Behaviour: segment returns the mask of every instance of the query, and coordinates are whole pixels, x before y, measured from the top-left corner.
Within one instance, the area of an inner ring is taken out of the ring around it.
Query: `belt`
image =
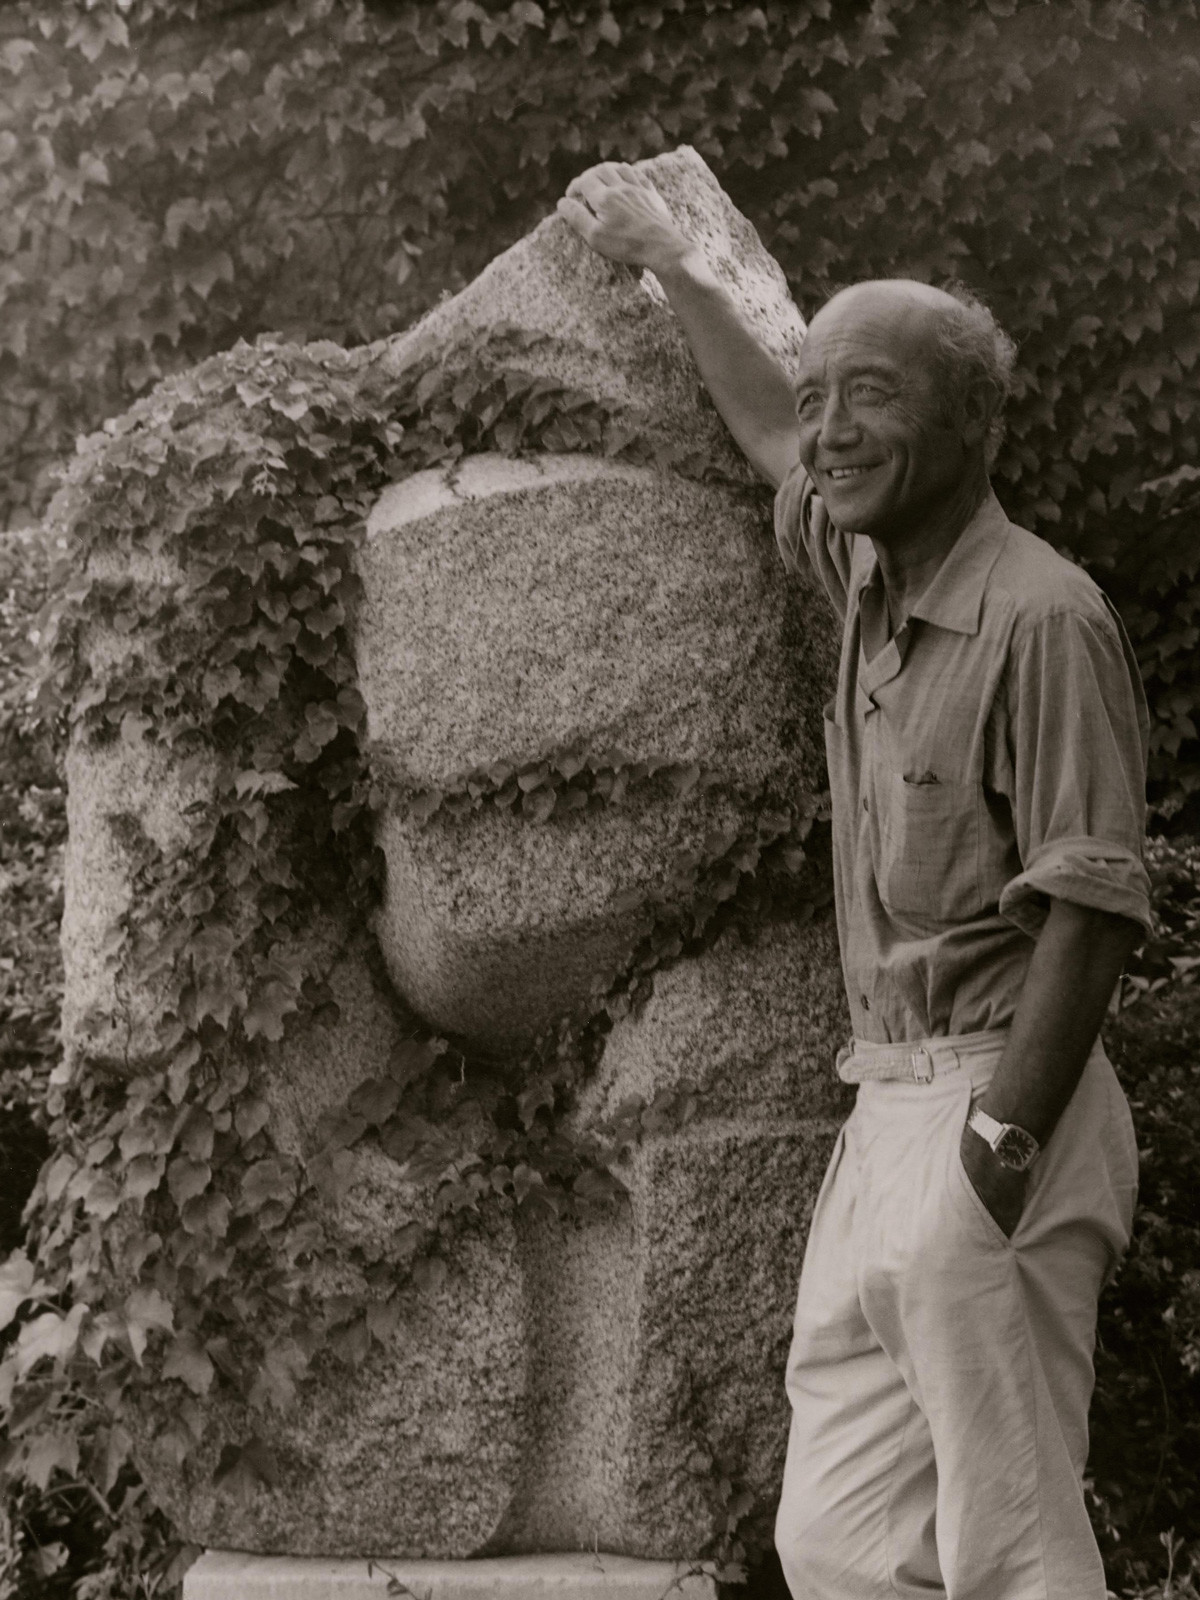
[[[847,1083],[901,1080],[929,1082],[936,1076],[960,1069],[969,1055],[999,1053],[1008,1038],[1008,1029],[994,1029],[967,1034],[941,1037],[895,1045],[853,1039],[837,1053],[837,1075]]]

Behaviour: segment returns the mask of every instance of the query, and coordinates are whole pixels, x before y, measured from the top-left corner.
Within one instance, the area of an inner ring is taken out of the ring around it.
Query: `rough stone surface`
[[[727,475],[750,483],[754,476],[712,406],[678,325],[652,275],[609,262],[593,253],[564,221],[553,215],[497,259],[462,293],[432,311],[410,331],[394,339],[384,357],[397,370],[475,334],[499,338],[506,327],[545,337],[543,343],[519,348],[524,367],[599,399],[617,402],[648,420],[664,443],[711,460]],[[795,366],[805,329],[781,269],[764,250],[752,225],[736,210],[699,154],[687,146],[637,164],[650,177],[679,223],[700,247],[753,330],[789,371]]]
[[[211,1394],[206,1405],[214,1428],[183,1477],[157,1443],[148,1418],[135,1426],[138,1465],[181,1536],[200,1544],[265,1553],[300,1555],[392,1555],[439,1559],[479,1550],[495,1532],[511,1499],[526,1441],[529,1333],[512,1227],[498,1222],[486,1235],[464,1241],[441,1288],[407,1292],[403,1317],[387,1347],[376,1345],[356,1369],[324,1363],[299,1403],[284,1414],[271,1410],[250,1413]],[[253,1433],[273,1449],[281,1467],[280,1483],[246,1498],[213,1488],[211,1479],[222,1447]],[[367,1211],[386,1197],[387,1177],[370,1172],[365,1177]],[[402,1196],[393,1181],[390,1217],[397,1228],[407,1218]]]
[[[528,1556],[515,1558],[436,1562],[385,1559],[373,1567],[366,1562],[265,1558],[224,1551],[209,1551],[185,1574],[183,1600],[380,1600],[391,1592],[389,1583],[399,1583],[420,1600],[716,1600],[717,1584],[711,1576],[682,1563],[636,1560],[603,1552]]]
[[[533,759],[541,749],[583,737],[600,749],[614,744],[633,759],[698,760],[725,781],[752,787],[771,777],[810,790],[823,785],[822,718],[807,705],[834,662],[823,604],[812,579],[787,580],[776,553],[764,497],[647,468],[620,466],[589,456],[542,456],[521,462],[487,454],[466,459],[453,473],[424,472],[388,490],[373,510],[360,563],[366,591],[356,643],[371,740],[385,749],[397,773],[423,788],[447,784],[465,770],[501,759]]]
[[[212,767],[201,758],[183,767],[170,751],[127,724],[112,741],[99,742],[74,731],[66,758],[68,838],[64,863],[64,911],[60,930],[65,975],[61,1027],[67,1061],[74,1063],[86,1057],[118,1071],[135,1071],[158,1054],[156,1026],[162,1012],[162,991],[118,985],[106,948],[134,893],[134,863],[141,844],[148,841],[168,855],[187,844],[188,828],[184,807],[211,796]],[[130,552],[95,551],[87,560],[89,578],[133,583],[139,606],[150,612],[183,576],[153,531],[142,547]],[[99,677],[146,650],[141,638],[93,617],[82,632],[80,656]]]
[[[576,1116],[581,1124],[611,1116],[625,1098],[637,1095],[650,1102],[659,1091],[689,1085],[699,1092],[701,1113],[706,1118],[844,1118],[852,1103],[852,1092],[835,1076],[834,1052],[850,1033],[832,914],[827,912],[804,924],[785,922],[764,926],[750,944],[727,932],[701,957],[677,964],[654,977],[654,993],[640,1015],[615,1025],[596,1072],[583,1091]]]
[[[134,894],[134,864],[141,840],[147,839],[169,855],[187,842],[186,805],[205,797],[209,789],[203,775],[185,779],[169,753],[136,731],[124,729],[113,743],[100,744],[75,736],[66,755],[68,837],[64,865],[64,905],[61,933],[64,966],[63,1037],[68,1061],[85,1055],[111,1068],[134,1071],[159,1053],[155,1029],[162,1012],[162,993],[118,983],[106,948]]]
[[[532,1447],[524,1457],[521,1487],[492,1547],[512,1550],[603,1545],[635,1555],[683,1556],[704,1546],[717,1530],[710,1470],[696,1465],[698,1453],[729,1458],[755,1501],[754,1531],[765,1541],[780,1478],[787,1419],[783,1375],[801,1256],[811,1208],[837,1128],[850,1103],[834,1073],[833,1050],[846,1027],[831,917],[808,926],[772,925],[749,947],[726,936],[704,955],[660,974],[642,1015],[618,1023],[579,1111],[580,1122],[605,1117],[627,1098],[690,1084],[700,1091],[699,1116],[685,1131],[646,1139],[622,1174],[631,1198],[607,1221],[575,1235],[544,1221],[521,1223],[520,1246],[532,1330]]]
[[[533,760],[546,748],[618,749],[631,760],[698,764],[717,784],[674,803],[660,796],[534,825],[495,807],[417,827],[394,810],[379,835],[389,863],[388,897],[378,928],[391,972],[410,1001],[441,1025],[495,1046],[514,1045],[587,997],[592,978],[621,964],[646,921],[638,899],[663,898],[678,855],[700,849],[709,833],[748,820],[747,803],[732,796],[769,786],[779,804],[824,787],[820,703],[834,666],[833,629],[812,580],[783,573],[759,497],[662,472],[569,455],[518,462],[484,455],[466,460],[453,474],[425,472],[386,493],[372,515],[360,564],[366,591],[357,646],[370,738],[396,778],[418,791],[445,788],[474,767]]]
[[[399,1041],[415,1032],[415,1019],[398,998],[387,977],[376,942],[365,928],[348,926],[330,916],[312,930],[307,952],[312,970],[321,972],[339,1012],[337,1020],[292,1032],[283,1044],[271,1047],[271,1067],[266,1080],[266,1093],[272,1108],[272,1137],[287,1154],[311,1154],[321,1117],[345,1103],[352,1090],[367,1079],[386,1075],[390,1058]]]

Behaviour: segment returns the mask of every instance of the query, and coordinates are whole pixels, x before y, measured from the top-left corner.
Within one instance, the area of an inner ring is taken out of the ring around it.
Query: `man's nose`
[[[843,448],[858,441],[859,429],[851,411],[839,394],[831,393],[827,398],[821,418],[821,424],[817,440],[818,446],[827,449]]]

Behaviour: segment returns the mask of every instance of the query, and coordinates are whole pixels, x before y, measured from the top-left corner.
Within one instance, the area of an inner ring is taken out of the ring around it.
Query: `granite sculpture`
[[[812,581],[785,573],[774,552],[768,503],[710,404],[656,283],[595,257],[553,217],[495,261],[477,281],[378,352],[397,374],[468,337],[503,350],[527,333],[526,361],[546,377],[641,417],[659,455],[647,465],[570,452],[514,460],[491,452],[396,483],[375,505],[361,559],[358,666],[372,752],[400,792],[434,791],[470,769],[576,743],[703,771],[706,780],[673,801],[647,790],[618,805],[534,824],[496,806],[416,822],[399,802],[383,810],[376,835],[387,859],[386,897],[372,929],[320,921],[310,940],[340,1009],[336,1025],[288,1035],[268,1057],[272,1137],[283,1151],[310,1153],[320,1117],[384,1062],[413,1015],[504,1061],[566,1012],[583,1007],[674,893],[673,864],[748,821],[765,794],[801,805],[824,788],[820,716],[835,664],[835,623]],[[700,1110],[687,1126],[647,1137],[617,1173],[626,1194],[608,1216],[578,1229],[540,1213],[497,1212],[465,1239],[444,1283],[410,1292],[396,1333],[352,1370],[320,1360],[296,1408],[254,1418],[280,1464],[278,1483],[241,1499],[211,1481],[221,1446],[245,1427],[243,1408],[214,1390],[203,1402],[216,1426],[196,1461],[181,1469],[148,1421],[136,1441],[145,1480],[186,1537],[209,1547],[291,1554],[444,1557],[600,1549],[631,1556],[690,1558],[713,1546],[724,1512],[712,1489],[716,1460],[733,1461],[751,1527],[768,1527],[787,1429],[782,1370],[807,1217],[844,1103],[831,1058],[846,1029],[833,927],[827,914],[764,926],[748,944],[730,935],[657,974],[648,1004],[615,1025],[572,1116],[581,1129],[627,1100],[690,1082]],[[64,940],[67,1050],[80,1069],[131,1073],[155,1058],[157,995],[122,991],[104,957],[108,931],[134,894],[130,831],[170,849],[185,807],[212,781],[202,758],[179,771],[131,725],[114,745],[72,748]],[[804,330],[782,275],[696,154],[686,148],[643,165],[781,361],[794,361]],[[429,1202],[403,1168],[367,1153],[331,1225],[385,1260],[390,1239]],[[132,644],[97,619],[83,648],[120,653]],[[148,555],[142,583],[171,582]],[[699,455],[710,464],[705,478],[682,471]]]

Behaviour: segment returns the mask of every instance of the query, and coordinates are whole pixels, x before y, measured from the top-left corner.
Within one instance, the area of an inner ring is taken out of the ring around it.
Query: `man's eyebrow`
[[[880,377],[894,382],[902,379],[903,375],[901,368],[886,363],[874,362],[864,362],[848,367],[844,375],[850,379],[866,376]],[[821,379],[815,376],[810,378],[800,377],[795,386],[795,393],[799,394],[820,385]]]

